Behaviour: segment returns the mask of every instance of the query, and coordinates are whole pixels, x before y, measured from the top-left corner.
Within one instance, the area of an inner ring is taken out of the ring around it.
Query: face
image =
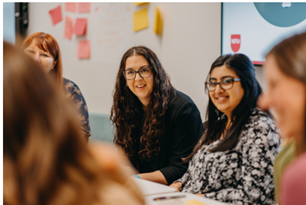
[[[244,91],[239,81],[234,81],[233,83],[233,87],[227,90],[222,89],[219,84],[217,85],[215,90],[213,91],[209,91],[209,95],[211,100],[218,110],[226,114],[228,118],[230,118],[233,110],[235,109],[240,102],[244,95]],[[214,68],[211,73],[209,81],[212,82],[219,82],[223,79],[230,78],[234,78],[239,79],[238,75],[233,70],[229,68],[225,65],[222,66]]]
[[[41,49],[36,46],[35,41],[33,41],[31,45],[26,48],[25,48],[24,52],[40,65],[43,70],[47,73],[48,73],[53,69],[56,64],[56,62],[53,57],[50,53],[45,51]]]
[[[283,73],[280,69],[275,60],[274,56],[271,55],[266,57],[266,62],[264,66],[264,73],[267,83],[267,89],[265,93],[261,95],[257,105],[263,109],[272,108],[272,113],[281,131],[283,137],[289,138],[300,135],[303,131],[304,127],[304,122],[306,90],[305,85],[301,82]]]
[[[137,73],[135,78],[131,80],[126,80],[126,83],[130,90],[135,94],[145,107],[148,105],[151,99],[151,95],[153,91],[154,79],[153,72],[150,77],[146,78],[143,78]],[[147,60],[141,55],[133,55],[129,57],[128,57],[126,61],[126,65],[125,70],[133,70],[138,71],[142,68],[148,67],[150,66]]]

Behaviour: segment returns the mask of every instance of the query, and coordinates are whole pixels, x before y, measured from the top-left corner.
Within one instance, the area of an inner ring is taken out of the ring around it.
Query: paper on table
[[[86,13],[90,12],[90,3],[78,3],[78,11],[82,13]]]
[[[78,44],[78,54],[77,52],[78,58],[83,59],[90,58],[90,41],[88,40],[80,40]]]
[[[49,11],[49,13],[51,16],[53,25],[55,25],[61,21],[62,21],[62,17],[61,6],[60,4],[59,6]]]
[[[143,9],[134,13],[133,17],[133,21],[134,29],[135,32],[146,28],[148,27],[148,13],[146,8],[144,9]]]
[[[72,19],[70,17],[66,16],[65,21],[65,25],[64,38],[66,38],[70,40],[71,40],[72,34]]]
[[[84,35],[85,35],[86,32],[87,20],[86,18],[78,18],[78,20],[77,18],[73,29],[73,33],[79,36]]]
[[[156,5],[155,10],[155,16],[154,23],[153,32],[157,34],[161,34],[162,32],[162,19],[158,8]]]
[[[67,2],[66,4],[65,2],[65,11],[71,12],[75,12],[76,10],[76,3]]]

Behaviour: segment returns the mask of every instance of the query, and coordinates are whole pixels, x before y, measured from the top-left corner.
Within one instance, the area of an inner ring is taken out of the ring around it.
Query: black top
[[[165,115],[165,132],[161,139],[161,143],[160,152],[157,156],[153,156],[149,162],[143,162],[139,164],[139,173],[145,173],[160,170],[169,184],[178,179],[187,171],[188,162],[183,162],[182,158],[186,157],[192,152],[194,147],[197,143],[203,132],[203,126],[201,117],[198,109],[190,97],[181,92],[176,90],[176,97],[172,99]]]
[[[87,105],[85,99],[82,94],[81,91],[77,85],[72,81],[68,79],[64,78],[63,79],[63,84],[66,92],[65,95],[68,100],[73,101],[74,105],[75,105],[77,110],[78,110],[78,115],[82,130],[83,134],[88,137],[92,136],[91,135],[91,132],[89,122],[89,117]]]

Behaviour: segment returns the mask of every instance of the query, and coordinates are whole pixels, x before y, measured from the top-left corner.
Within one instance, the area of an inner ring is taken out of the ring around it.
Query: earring
[[[127,87],[128,87],[127,83],[126,86]]]

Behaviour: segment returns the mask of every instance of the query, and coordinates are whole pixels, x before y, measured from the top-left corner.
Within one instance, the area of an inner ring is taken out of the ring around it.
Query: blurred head
[[[62,79],[62,62],[60,49],[58,44],[56,40],[49,34],[41,32],[36,32],[38,33],[34,33],[25,39],[22,47],[25,53],[29,56],[36,62],[40,65],[40,66],[46,73],[50,73],[54,75],[56,79],[58,85],[61,85]]]
[[[305,106],[306,108],[306,32],[298,34],[284,40],[274,47],[266,56],[266,62],[264,66],[264,73],[267,83],[267,91],[260,99],[259,104],[263,109],[272,108],[277,123],[281,131],[282,136],[289,138],[295,138],[298,140],[297,149],[298,154],[302,152],[306,151],[305,131],[306,127],[305,121],[306,111]]]
[[[73,106],[69,105],[60,89],[57,89],[54,83],[32,59],[28,58],[22,51],[18,51],[14,46],[4,42],[3,51],[3,112],[4,130],[3,134],[4,150],[3,154],[4,174],[4,204],[56,204],[58,199],[62,204],[87,204],[87,200],[93,201],[97,199],[97,194],[94,190],[98,185],[96,176],[97,168],[82,139],[82,135]],[[92,191],[94,193],[89,193],[87,189]]]

